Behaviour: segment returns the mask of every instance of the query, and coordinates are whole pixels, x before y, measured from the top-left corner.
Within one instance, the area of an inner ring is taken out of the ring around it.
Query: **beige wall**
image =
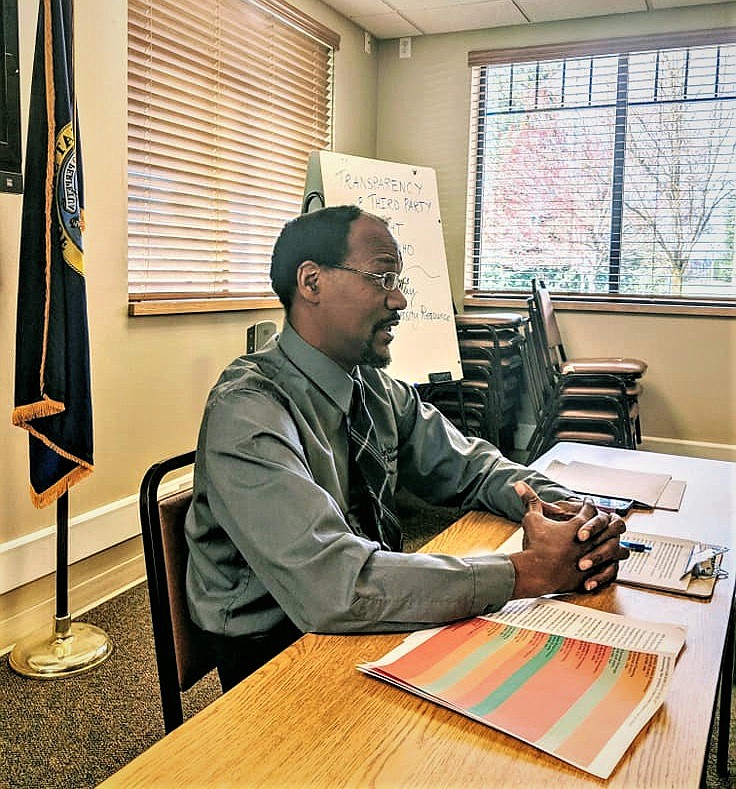
[[[408,162],[436,168],[449,269],[455,302],[461,309],[463,293],[463,266],[470,71],[467,65],[468,50],[552,43],[736,25],[736,2],[715,5],[640,14],[413,38],[411,59],[398,58],[398,41],[383,42],[379,52],[378,158]],[[569,355],[628,355],[646,359],[650,362],[642,403],[644,434],[669,441],[708,442],[736,445],[736,319],[600,313],[563,313],[559,319]]]
[[[282,320],[280,311],[128,319],[126,298],[125,65],[126,53],[125,0],[77,0],[77,83],[84,148],[87,221],[85,240],[95,415],[96,472],[72,491],[72,516],[136,494],[142,473],[155,459],[193,446],[206,393],[222,367],[243,349],[246,326],[260,319]],[[456,297],[461,296],[468,88],[467,50],[481,47],[583,38],[662,29],[690,29],[729,21],[726,8],[694,9],[692,14],[663,13],[640,19],[605,20],[413,39],[413,58],[399,61],[396,41],[378,42],[376,56],[363,53],[363,33],[316,0],[292,0],[342,35],[341,47],[336,56],[335,149],[341,152],[428,165],[437,168],[451,276]],[[630,353],[648,358],[653,366],[647,380],[644,431],[655,436],[736,444],[734,413],[736,328],[734,320],[583,314],[564,314],[561,325],[573,353]],[[0,531],[0,547],[53,523],[54,507],[36,511],[28,498],[26,435],[11,425],[15,312],[21,196],[0,193],[0,411]],[[0,598],[0,631],[5,614],[22,631],[24,610],[52,611],[46,580]],[[26,118],[37,0],[20,0],[22,114]],[[140,556],[137,544],[88,562],[87,577],[101,577],[109,569],[132,565],[126,578],[140,577]],[[72,608],[80,607],[72,589]]]
[[[85,162],[86,211],[85,262],[87,273],[93,383],[96,472],[72,491],[72,516],[136,493],[143,472],[154,460],[194,445],[206,393],[223,366],[244,350],[246,326],[265,317],[281,322],[281,311],[127,318],[126,247],[126,8],[125,0],[76,0],[77,89]],[[0,529],[0,545],[54,522],[54,507],[36,512],[28,497],[27,444],[24,432],[10,426],[12,403],[14,335],[21,195],[0,194],[0,375]],[[335,111],[335,139],[338,150],[362,156],[375,156],[377,56],[363,53],[363,32],[316,0],[300,0],[300,6],[341,35],[341,46],[336,55]],[[38,0],[20,0],[22,115],[26,117]]]

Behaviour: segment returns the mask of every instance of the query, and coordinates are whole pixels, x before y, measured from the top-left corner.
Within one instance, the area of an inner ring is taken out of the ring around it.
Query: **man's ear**
[[[297,288],[304,299],[311,301],[315,301],[319,293],[319,277],[321,269],[319,265],[313,261],[307,260],[302,263],[297,270]]]

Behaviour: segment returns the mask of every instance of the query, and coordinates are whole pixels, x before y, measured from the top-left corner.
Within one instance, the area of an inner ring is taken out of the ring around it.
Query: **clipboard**
[[[646,546],[646,550],[639,552],[632,552],[628,560],[620,562],[616,582],[629,585],[665,591],[701,598],[708,598],[712,595],[716,580],[724,575],[721,565],[724,553],[729,549],[724,546],[709,545],[693,540],[628,531],[623,536],[626,540]],[[708,569],[709,575],[698,574],[698,565],[691,562],[697,550],[705,547],[712,548],[718,552],[713,558]]]

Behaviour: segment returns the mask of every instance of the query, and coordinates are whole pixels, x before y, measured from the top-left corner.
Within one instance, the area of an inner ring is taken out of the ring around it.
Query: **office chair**
[[[209,653],[200,633],[191,622],[188,609],[185,585],[188,549],[184,533],[184,522],[192,497],[191,488],[160,497],[159,488],[164,477],[171,472],[187,467],[195,461],[195,451],[189,451],[152,464],[141,482],[139,505],[154,638],[165,731],[169,733],[183,722],[183,714],[181,693],[191,688],[215,667],[214,656]]]
[[[612,357],[596,357],[569,359],[566,354],[550,295],[543,280],[532,279],[532,296],[541,319],[546,343],[552,364],[561,372],[601,373],[624,376],[631,379],[637,379],[644,375],[648,367],[647,362],[636,358]]]

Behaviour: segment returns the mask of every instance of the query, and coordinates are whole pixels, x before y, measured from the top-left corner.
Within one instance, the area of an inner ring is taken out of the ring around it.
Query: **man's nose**
[[[388,292],[386,300],[386,305],[388,309],[401,311],[405,309],[407,305],[407,301],[404,295],[400,289],[396,288],[395,290]]]

